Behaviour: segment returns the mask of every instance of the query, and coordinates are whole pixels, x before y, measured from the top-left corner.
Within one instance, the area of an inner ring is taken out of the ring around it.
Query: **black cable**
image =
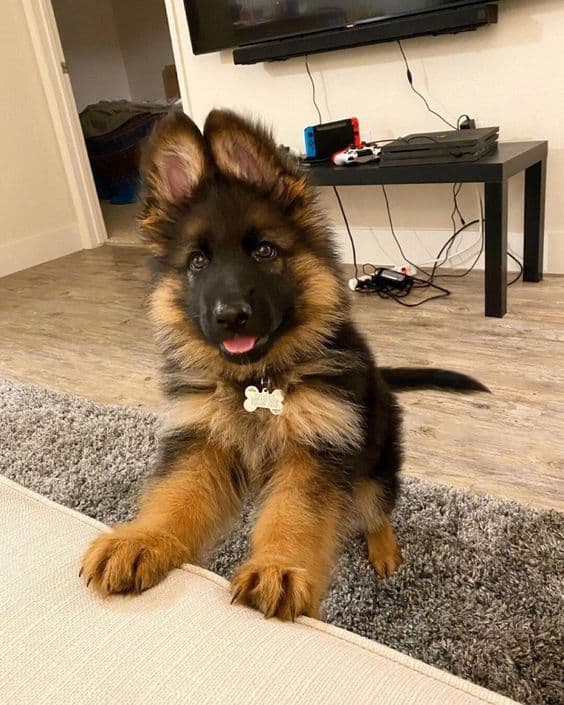
[[[471,119],[469,115],[465,114],[461,114],[457,120],[457,124],[456,129],[458,130],[462,129],[460,127],[461,120],[465,117],[468,121],[469,120]]]
[[[451,291],[444,289],[444,293],[428,297],[420,301],[413,303],[409,303],[402,301],[400,297],[398,297],[390,292],[387,296],[381,296],[381,298],[390,298],[402,305],[406,307],[417,307],[429,302],[435,300],[447,297],[451,295]],[[380,296],[383,292],[379,292]]]
[[[466,222],[459,208],[457,198],[461,191],[463,184],[461,183],[454,183],[452,188],[453,198],[453,209],[450,216],[453,227],[453,236],[457,229],[455,217],[458,214],[461,224],[465,226]],[[438,265],[441,266],[447,262],[451,255],[451,251],[456,238],[452,238],[450,243],[445,252],[442,262]]]
[[[448,255],[441,261],[441,257],[444,251],[450,252],[450,248],[458,236],[468,228],[480,222],[479,218],[466,223],[458,229],[454,231],[452,236],[444,243],[436,258],[431,273],[429,273],[408,259],[405,254],[394,229],[389,201],[385,186],[381,185],[385,200],[390,229],[402,258],[416,270],[429,278],[427,281],[432,284],[436,276],[447,277],[460,277],[465,276],[475,267],[483,250],[483,234],[482,237],[482,244],[480,252],[470,268],[464,274],[454,275],[442,274],[440,275],[436,274],[437,269],[445,263],[448,258]]]
[[[461,278],[466,276],[473,270],[480,258],[483,252],[485,244],[484,230],[485,222],[482,199],[480,197],[480,219],[469,223],[465,223],[463,227],[453,233],[453,235],[450,239],[451,243],[452,244],[458,235],[470,226],[479,222],[481,226],[481,234],[480,249],[476,257],[468,269],[464,272],[460,274],[435,274],[437,268],[436,263],[440,257],[440,252],[437,257],[433,271],[431,276],[434,278],[436,276],[454,278]],[[445,260],[439,266],[443,265]],[[442,246],[444,247],[449,241]]]
[[[312,87],[312,95],[313,103],[317,111],[318,116],[320,125],[322,122],[322,117],[321,112],[316,100],[316,90],[315,83],[312,76],[309,65],[308,56],[306,53],[305,57],[305,65]]]
[[[388,291],[384,292],[384,298],[391,298],[402,305],[409,307],[415,307],[436,299],[447,297],[452,293],[449,290],[434,283],[435,276],[440,276],[436,274],[442,254],[454,241],[461,233],[470,227],[481,221],[477,219],[466,223],[453,233],[453,234],[443,245],[437,256],[432,270],[430,274],[412,262],[406,257],[395,231],[393,224],[388,196],[384,185],[381,185],[384,195],[390,228],[397,246],[404,260],[418,271],[425,275],[426,279],[422,279],[414,278],[414,284],[413,288],[431,288],[439,290],[441,293],[437,295],[429,297],[413,304],[409,304],[400,300],[401,297],[394,292]],[[454,276],[464,276],[474,268],[482,253],[483,247],[483,230],[482,232],[482,244],[480,252],[468,271],[461,275],[451,275]],[[442,276],[452,276],[450,275],[439,275]]]
[[[444,262],[438,265],[436,261],[430,276],[432,280],[439,277],[444,278],[462,278],[468,275],[474,268],[482,255],[484,247],[484,237],[482,232],[480,251],[478,253],[475,259],[470,266],[465,272],[457,274],[437,274],[436,271]],[[477,219],[467,223],[456,231],[442,247],[437,259],[439,259],[445,247],[465,230],[471,226],[481,222]]]
[[[351,245],[355,275],[355,279],[359,279],[358,272],[358,267],[356,251],[354,240],[352,236],[348,220],[338,191],[336,186],[332,186],[337,199],[342,215],[346,228]]]
[[[467,276],[475,267],[483,253],[485,245],[484,228],[484,214],[482,200],[480,199],[481,220],[475,220],[467,223],[452,235],[443,246],[437,256],[436,261],[430,276],[431,281],[438,277],[445,278],[462,278]],[[448,253],[452,244],[457,236],[467,228],[481,221],[481,234],[480,249],[473,262],[464,272],[456,274],[437,274],[436,269],[444,264],[445,258],[438,266],[437,263],[445,246]],[[524,268],[521,262],[513,255],[508,250],[507,256],[514,260],[519,266],[519,272],[517,276],[507,284],[508,287],[517,282],[523,274]]]
[[[411,265],[415,269],[425,275],[427,275],[427,273],[417,265],[409,260],[406,256],[395,232],[392,219],[390,206],[388,197],[384,183],[381,186],[384,196],[390,229],[397,246],[404,261]]]
[[[507,251],[507,255],[517,263],[519,267],[519,272],[517,276],[507,284],[507,286],[511,286],[519,280],[523,274],[524,269],[523,265],[512,253],[508,252]]]
[[[408,81],[413,92],[420,97],[420,98],[424,103],[428,111],[438,117],[440,120],[451,128],[456,130],[458,128],[439,113],[431,108],[425,96],[417,90],[413,84],[413,75],[410,68],[408,60],[402,45],[401,40],[397,39],[397,43],[400,49],[406,68]]]
[[[453,185],[453,190],[454,210],[458,215],[462,225],[465,225],[465,220],[460,210],[458,203],[458,197],[461,192],[463,185],[462,183]]]
[[[398,303],[406,307],[415,307],[420,306],[430,301],[450,296],[451,292],[445,288],[427,281],[413,278],[412,284],[405,290],[401,292],[394,291],[391,287],[384,289],[375,289],[376,293],[382,298],[387,299],[392,299]],[[409,303],[402,301],[414,288],[431,288],[440,291],[440,294],[434,295],[413,303]]]
[[[454,241],[459,234],[468,228],[480,222],[478,219],[467,223],[453,233],[453,235],[445,242],[437,256],[431,273],[430,274],[407,258],[396,234],[393,224],[388,196],[384,185],[381,185],[385,200],[390,229],[400,253],[404,260],[422,274],[429,278],[427,281],[432,284],[436,274],[436,269],[443,264],[445,260],[440,264],[438,264],[442,254]],[[440,275],[443,276],[452,276],[450,275]]]

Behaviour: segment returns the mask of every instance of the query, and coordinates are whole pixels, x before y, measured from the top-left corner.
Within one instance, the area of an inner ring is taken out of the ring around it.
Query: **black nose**
[[[252,310],[249,304],[245,302],[225,303],[220,301],[216,303],[213,313],[216,323],[227,328],[243,328],[249,320],[252,314]]]

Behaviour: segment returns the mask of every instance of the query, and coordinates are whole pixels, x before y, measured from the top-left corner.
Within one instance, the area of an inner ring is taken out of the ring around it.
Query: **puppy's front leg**
[[[84,580],[103,595],[114,593],[139,593],[161,581],[169,571],[187,562],[197,562],[203,550],[224,523],[239,508],[239,497],[233,485],[231,459],[221,452],[205,444],[187,448],[171,461],[161,467],[142,498],[138,517],[130,523],[116,526],[111,532],[103,534],[93,541],[83,558],[81,573]]]
[[[345,517],[349,499],[346,492],[332,484],[328,473],[319,462],[303,449],[295,449],[288,452],[277,465],[265,490],[262,508],[252,534],[252,555],[237,571],[232,582],[233,600],[256,608],[267,616],[293,620],[301,614],[317,617],[320,603],[326,592],[342,534],[346,523]]]

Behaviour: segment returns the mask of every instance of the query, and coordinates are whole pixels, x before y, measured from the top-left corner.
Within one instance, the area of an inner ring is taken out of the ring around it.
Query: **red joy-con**
[[[355,147],[360,147],[361,145],[360,132],[359,127],[359,123],[358,118],[354,117],[350,119],[353,127],[354,143]]]

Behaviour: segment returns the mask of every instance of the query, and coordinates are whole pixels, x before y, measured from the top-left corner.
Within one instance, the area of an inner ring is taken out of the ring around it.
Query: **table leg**
[[[485,316],[502,317],[506,314],[507,285],[507,232],[508,192],[507,181],[485,183]]]
[[[546,180],[546,158],[526,169],[525,180],[525,204],[524,227],[524,272],[523,277],[524,281],[535,282],[542,280],[543,274],[544,225]]]

